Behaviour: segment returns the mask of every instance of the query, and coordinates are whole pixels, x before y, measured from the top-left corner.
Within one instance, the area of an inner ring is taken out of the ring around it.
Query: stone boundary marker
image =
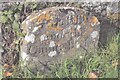
[[[60,60],[62,60],[66,59],[70,57],[73,57],[81,52],[88,52],[92,49],[96,49],[98,44],[100,27],[99,24],[100,24],[98,20],[95,16],[89,15],[86,14],[84,10],[78,8],[70,7],[50,7],[52,8],[47,8],[38,12],[35,12],[33,13],[24,20],[22,24],[23,33],[25,33],[25,37],[23,39],[23,43],[21,46],[21,56],[24,61],[25,61],[25,65],[27,65],[27,67],[36,72],[36,70],[39,71],[44,71],[48,69],[49,71],[49,64],[55,63],[56,62],[60,62]]]

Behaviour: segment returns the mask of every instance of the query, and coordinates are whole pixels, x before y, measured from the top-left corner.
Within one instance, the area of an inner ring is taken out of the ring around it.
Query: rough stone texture
[[[35,13],[33,13],[29,16],[26,19],[22,24],[23,33],[25,33],[26,34],[24,38],[23,39],[23,43],[21,47],[21,56],[23,60],[27,60],[25,64],[30,68],[35,71],[34,69],[39,70],[45,71],[47,68],[49,71],[49,64],[53,63],[51,62],[56,62],[70,57],[71,55],[73,58],[73,53],[75,56],[76,52],[76,51],[81,50],[88,52],[89,52],[90,49],[97,48],[97,45],[99,37],[100,25],[99,27],[100,22],[98,20],[96,16],[86,14],[84,10],[78,8],[70,7],[51,7],[53,8],[48,8]]]
[[[1,28],[2,24],[0,22],[0,65],[1,63],[1,58],[2,60],[1,56],[2,52],[4,52],[2,45],[2,37]]]

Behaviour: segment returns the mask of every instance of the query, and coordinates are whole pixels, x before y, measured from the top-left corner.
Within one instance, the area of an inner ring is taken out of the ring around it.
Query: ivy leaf
[[[14,12],[10,10],[8,11],[7,12],[7,13],[5,14],[10,15]]]
[[[19,31],[19,23],[16,21],[14,21],[12,25],[13,26],[13,30],[16,32]]]
[[[34,10],[37,6],[37,4],[34,4],[33,7]]]
[[[8,15],[8,18],[13,22],[14,21],[14,17],[12,15]]]
[[[3,15],[1,16],[0,17],[0,22],[5,23],[7,22],[8,18],[8,17]]]
[[[15,20],[19,21],[18,20],[20,19],[20,13],[16,13],[14,14]]]
[[[21,36],[21,32],[19,27],[19,23],[15,20],[14,19],[13,25],[13,29],[16,34],[17,37],[15,38],[19,38]]]
[[[1,12],[4,14],[7,15],[10,15],[14,12],[10,10],[8,11]]]

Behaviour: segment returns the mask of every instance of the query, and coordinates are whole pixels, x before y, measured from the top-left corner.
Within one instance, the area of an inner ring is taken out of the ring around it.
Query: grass
[[[80,56],[79,54],[74,58],[66,59],[65,61],[61,61],[61,63],[59,64],[55,64],[51,65],[51,69],[52,69],[50,73],[49,74],[45,74],[45,75],[41,73],[39,73],[38,71],[36,75],[32,73],[28,70],[26,66],[18,66],[14,72],[14,73],[13,77],[17,77],[17,78],[21,77],[28,78],[89,78],[90,73],[94,73],[97,77],[102,78],[118,78],[118,70],[117,66],[118,62],[118,48],[119,34],[113,37],[112,41],[107,44],[106,49],[102,49],[97,53],[91,52],[85,56]],[[24,61],[22,61],[20,65],[25,63],[24,62]]]

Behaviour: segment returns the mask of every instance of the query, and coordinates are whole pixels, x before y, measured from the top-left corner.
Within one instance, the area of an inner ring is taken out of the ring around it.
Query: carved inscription
[[[70,7],[53,7],[41,11],[37,13],[34,13],[34,15],[31,14],[23,23],[22,28],[23,26],[23,32],[27,33],[26,34],[25,40],[27,43],[28,48],[27,51],[24,51],[29,55],[35,57],[35,53],[37,55],[42,55],[50,57],[53,57],[64,52],[65,53],[69,52],[72,48],[80,48],[80,45],[83,45],[83,47],[89,47],[90,43],[91,45],[93,40],[94,42],[97,38],[98,40],[99,26],[99,22],[95,16],[87,15],[86,15],[84,10],[76,8]],[[89,44],[86,44],[88,43],[89,41]],[[95,31],[97,32],[92,32]],[[87,40],[87,43],[86,42]]]

